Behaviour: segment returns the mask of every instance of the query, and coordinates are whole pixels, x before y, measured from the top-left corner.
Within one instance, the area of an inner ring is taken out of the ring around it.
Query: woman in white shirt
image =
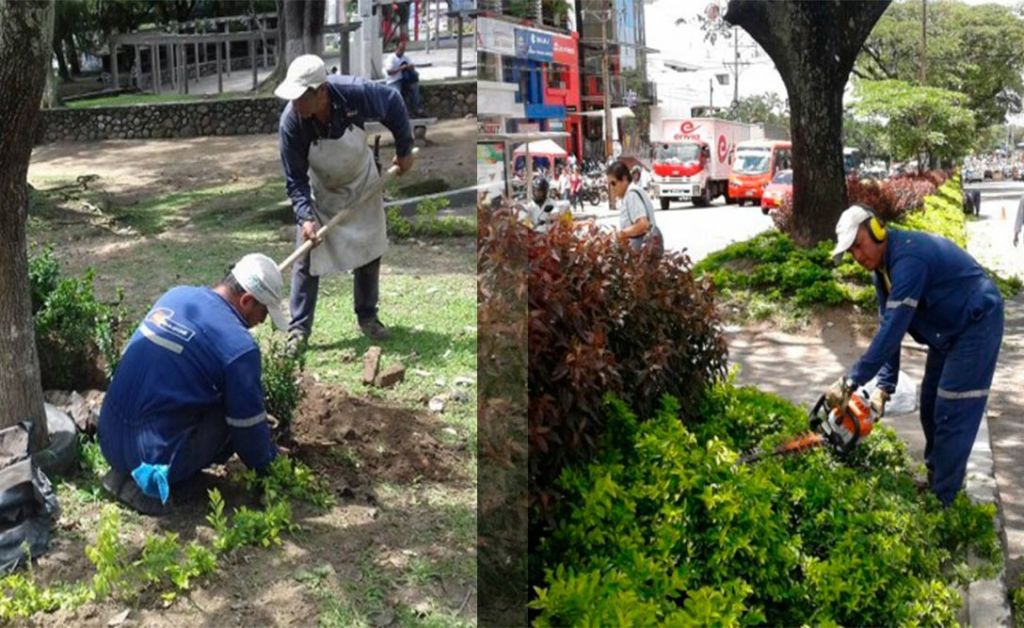
[[[606,170],[607,181],[612,195],[620,201],[620,233],[622,238],[627,238],[630,245],[634,250],[640,250],[649,245],[659,255],[663,247],[661,234],[656,224],[653,205],[647,194],[638,184],[634,183],[632,175],[628,167],[620,161],[615,161]]]

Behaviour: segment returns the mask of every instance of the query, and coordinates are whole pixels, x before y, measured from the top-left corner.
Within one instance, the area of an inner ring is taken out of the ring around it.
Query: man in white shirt
[[[419,90],[418,75],[412,62],[405,55],[406,41],[404,37],[398,41],[395,51],[385,59],[385,69],[387,73],[387,85],[399,91],[409,107],[412,114],[418,116],[423,116],[422,103]]]

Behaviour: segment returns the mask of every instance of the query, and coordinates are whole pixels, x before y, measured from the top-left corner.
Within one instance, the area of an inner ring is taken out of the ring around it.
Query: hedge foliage
[[[847,255],[837,267],[829,256],[834,242],[825,241],[810,249],[797,248],[782,230],[760,234],[752,239],[734,244],[705,258],[695,266],[694,273],[710,278],[723,293],[741,292],[738,300],[743,301],[743,293],[756,293],[771,303],[790,303],[798,308],[851,304],[874,309],[875,298],[870,275]],[[946,180],[936,191],[934,184],[942,174],[934,171],[919,178],[904,177],[882,185],[872,183],[851,187],[851,202],[879,202],[864,190],[883,190],[888,200],[882,215],[897,215],[895,227],[932,233],[945,237],[966,249],[966,220],[962,204],[962,190],[958,178]],[[1023,288],[1018,278],[1005,279],[988,271],[1005,298],[1015,296]],[[787,221],[786,210],[776,217],[776,223]],[[929,188],[935,193],[922,195]]]
[[[29,285],[32,303],[37,352],[39,357],[43,389],[68,389],[105,388],[119,358],[123,342],[121,330],[126,314],[121,306],[123,295],[119,290],[117,302],[110,304],[99,301],[94,290],[94,272],[89,268],[81,277],[62,277],[60,264],[49,246],[29,258]]]
[[[954,585],[992,572],[1002,556],[993,524],[994,505],[974,506],[962,494],[948,510],[914,484],[902,442],[884,425],[844,464],[824,450],[745,464],[737,463],[739,452],[757,445],[766,448],[808,427],[803,412],[778,397],[727,383],[715,385],[699,408],[705,421],[691,430],[678,420],[680,403],[667,396],[652,418],[642,423],[623,401],[608,399],[608,428],[600,452],[590,464],[566,467],[558,481],[565,498],[558,504],[558,527],[540,545],[546,580],[531,603],[537,626],[591,625],[640,626],[956,625],[960,599]],[[990,562],[976,571],[967,566],[967,548]]]
[[[711,283],[694,279],[687,256],[670,253],[658,259],[632,250],[613,236],[594,227],[577,228],[567,219],[555,225],[546,234],[529,232],[529,372],[530,482],[531,500],[541,499],[541,509],[552,500],[553,482],[565,464],[586,459],[604,432],[603,396],[609,391],[620,396],[647,416],[663,394],[673,394],[687,407],[694,407],[706,387],[725,373],[727,346],[720,333]]]

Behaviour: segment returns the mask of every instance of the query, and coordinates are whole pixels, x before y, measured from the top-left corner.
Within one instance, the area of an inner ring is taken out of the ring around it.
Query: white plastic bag
[[[915,412],[918,408],[918,384],[905,372],[900,370],[896,389],[886,405],[885,414],[891,416],[900,415]],[[863,388],[870,394],[874,392],[877,385],[877,378],[873,378]]]

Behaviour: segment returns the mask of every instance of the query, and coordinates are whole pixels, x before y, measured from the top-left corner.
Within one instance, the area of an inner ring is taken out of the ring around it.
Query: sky
[[[709,4],[708,0],[655,0],[645,6],[646,37],[648,46],[660,52],[648,55],[648,78],[658,84],[658,94],[665,117],[689,115],[688,108],[695,105],[708,105],[710,96],[709,83],[718,74],[730,74],[727,86],[714,82],[713,102],[715,106],[727,107],[732,101],[734,87],[731,65],[734,55],[732,39],[720,40],[714,46],[706,41],[696,18]],[[738,28],[741,60],[751,64],[739,68],[739,97],[775,92],[785,99],[787,91],[772,62],[747,34]],[[682,73],[664,69],[664,61],[670,59],[698,66],[698,71]],[[960,0],[969,5],[993,3],[1012,7],[1018,5],[1021,0]],[[681,17],[687,18],[688,22],[677,26],[674,22]],[[725,1],[719,3],[724,7]]]

